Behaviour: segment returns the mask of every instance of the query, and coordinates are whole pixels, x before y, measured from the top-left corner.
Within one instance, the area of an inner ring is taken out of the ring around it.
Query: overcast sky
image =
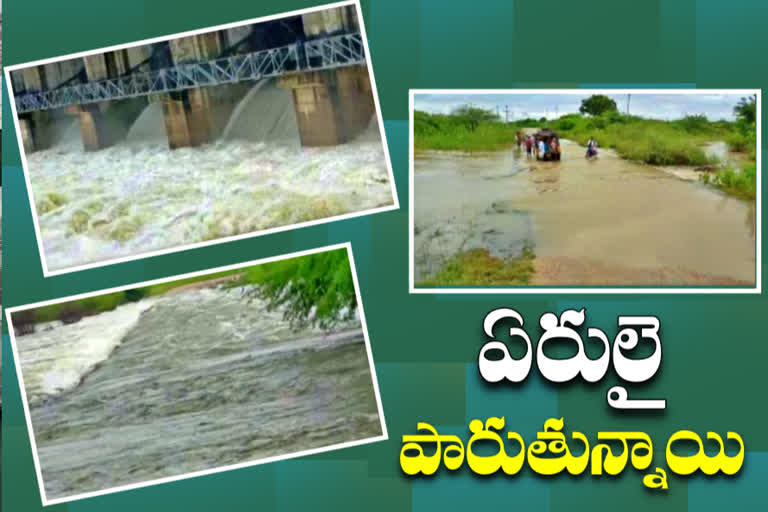
[[[415,109],[433,113],[449,113],[458,106],[469,104],[495,111],[498,105],[500,115],[503,119],[505,106],[509,107],[509,120],[546,117],[550,119],[568,113],[577,113],[582,100],[591,94],[562,94],[539,93],[535,94],[417,94],[414,98]],[[711,120],[734,119],[733,109],[742,95],[736,94],[643,94],[636,93],[631,96],[630,113],[638,116],[662,119],[677,119],[687,115],[704,114]],[[616,101],[620,111],[625,112],[627,107],[627,94],[607,94]]]

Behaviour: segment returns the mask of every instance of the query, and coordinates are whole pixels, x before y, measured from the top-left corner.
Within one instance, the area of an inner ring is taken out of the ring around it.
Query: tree
[[[747,97],[742,97],[734,108],[734,113],[739,120],[748,124],[756,123],[756,95]]]
[[[591,95],[589,98],[582,100],[579,110],[582,114],[588,114],[594,116],[600,115],[606,112],[617,111],[617,105],[615,101],[609,97],[604,95]]]
[[[283,308],[284,318],[297,328],[313,325],[326,329],[330,329],[339,322],[353,319],[357,308],[357,301],[353,280],[346,249],[338,249],[264,264],[248,269],[244,281],[255,285],[250,294],[266,301],[268,310]]]
[[[465,105],[460,107],[459,107],[452,112],[452,116],[457,117],[473,131],[478,127],[481,122],[485,122],[494,121],[498,119],[495,113],[489,110],[471,106],[472,105]]]

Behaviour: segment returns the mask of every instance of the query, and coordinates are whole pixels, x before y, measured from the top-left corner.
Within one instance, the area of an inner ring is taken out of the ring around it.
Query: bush
[[[284,318],[297,327],[315,325],[325,329],[330,328],[339,322],[353,318],[357,307],[357,302],[352,275],[346,249],[337,250],[288,259],[260,265],[248,269],[245,278],[245,282],[256,285],[251,293],[267,301],[268,309],[284,308]]]
[[[729,194],[748,199],[755,199],[756,195],[756,169],[755,165],[749,165],[740,170],[729,168],[718,171],[712,178],[708,176],[706,181],[716,186]]]
[[[520,127],[519,123],[505,123],[489,120],[479,121],[475,124],[469,122],[464,115],[455,115],[429,114],[424,112],[416,111],[414,115],[414,147],[418,149],[480,151],[499,150],[515,145],[515,133]]]
[[[704,133],[710,131],[710,124],[706,116],[702,115],[689,115],[678,121],[677,124],[685,131],[692,133]]]

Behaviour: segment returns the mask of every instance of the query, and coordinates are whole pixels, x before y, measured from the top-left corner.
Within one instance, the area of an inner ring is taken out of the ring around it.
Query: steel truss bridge
[[[17,114],[35,111],[138,97],[158,93],[178,92],[189,89],[265,79],[292,73],[330,69],[365,63],[365,50],[360,32],[309,40],[271,49],[195,63],[181,64],[170,68],[130,74],[125,76],[68,86],[46,91],[28,92],[15,98]]]

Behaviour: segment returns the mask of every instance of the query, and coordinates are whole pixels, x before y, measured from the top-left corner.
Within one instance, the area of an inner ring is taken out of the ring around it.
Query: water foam
[[[37,333],[16,338],[19,345],[26,391],[30,402],[35,402],[46,396],[57,395],[75,388],[87,374],[108,358],[113,351],[119,346],[127,334],[138,322],[141,315],[153,305],[154,301],[150,299],[134,303],[128,303],[108,312],[84,318],[77,323],[65,325],[58,322],[40,326]]]
[[[55,147],[28,155],[28,166],[48,268],[53,270],[294,224],[392,204],[393,200],[385,156],[375,117],[367,131],[350,143],[328,148],[298,148],[298,132],[289,93],[269,82],[255,86],[236,108],[222,140],[196,148],[167,149],[161,104],[149,104],[137,119],[124,142],[96,152],[84,153],[79,138],[64,136]]]

